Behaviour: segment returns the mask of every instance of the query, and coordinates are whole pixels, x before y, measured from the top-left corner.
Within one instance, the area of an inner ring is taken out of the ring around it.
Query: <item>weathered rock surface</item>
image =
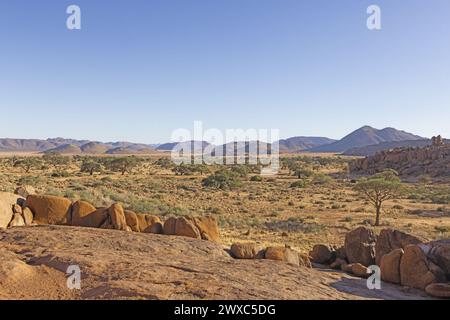
[[[34,215],[34,222],[38,224],[46,224],[63,225],[70,224],[71,220],[71,212],[72,202],[68,199],[60,197],[53,196],[39,195],[28,195],[26,202],[26,206],[31,209]]]
[[[404,253],[403,249],[396,249],[385,255],[381,258],[380,266],[381,272],[381,280],[397,284],[400,284],[401,280],[400,273],[400,265],[401,259]]]
[[[350,164],[350,172],[357,174],[374,174],[389,169],[395,169],[401,176],[414,177],[418,177],[426,174],[432,178],[444,178],[450,176],[450,145],[446,144],[442,145],[434,145],[421,148],[399,148],[392,150],[379,152],[372,156],[356,160]]]
[[[164,233],[163,224],[160,222],[156,222],[146,228],[143,232],[146,233],[158,234],[162,234]]]
[[[218,225],[217,221],[214,217],[210,216],[206,216],[202,217],[195,217],[194,220],[195,225],[198,229],[200,233],[202,239],[215,242],[220,242],[220,234]]]
[[[0,229],[3,228],[7,228],[13,217],[13,205],[18,203],[19,202],[24,201],[24,198],[20,196],[14,194],[2,192],[0,192]]]
[[[450,280],[450,239],[442,240],[431,242],[430,244],[431,248],[427,253],[427,258],[442,269],[446,276],[447,280]]]
[[[354,263],[352,264],[351,265],[351,272],[355,275],[362,278],[366,278],[370,276],[371,272],[370,271],[367,267],[359,263]]]
[[[9,225],[9,227],[20,227],[25,226],[25,222],[21,214],[19,213],[14,213],[13,219],[11,221]]]
[[[310,253],[311,261],[315,263],[322,264],[328,264],[332,263],[335,258],[335,254],[329,246],[321,244],[319,244],[314,246],[312,251]]]
[[[405,249],[406,246],[412,244],[418,244],[423,242],[418,238],[400,231],[391,229],[385,229],[380,232],[380,234],[377,239],[376,246],[376,264],[380,266],[383,255],[387,254],[396,249]]]
[[[137,232],[141,232],[141,230],[137,215],[135,212],[129,210],[125,210],[124,212],[126,221],[126,224],[130,227],[132,231]]]
[[[345,239],[345,250],[349,263],[360,263],[365,266],[375,265],[375,248],[377,237],[373,231],[364,227],[360,227],[356,229],[347,233]]]
[[[25,223],[28,226],[32,225],[34,217],[32,211],[28,207],[24,207],[26,208],[23,208],[22,213]]]
[[[23,185],[25,186],[20,186],[15,189],[14,193],[21,196],[21,197],[26,198],[30,195],[32,195],[36,194],[34,187],[27,185]]]
[[[433,297],[440,298],[444,298],[449,299],[450,297],[450,284],[448,283],[436,283],[428,285],[425,289],[426,293]]]
[[[201,235],[199,230],[198,229],[195,225],[193,221],[184,217],[181,217],[177,219],[175,226],[175,235],[180,236],[188,237],[197,239],[201,239]]]
[[[175,229],[176,225],[177,219],[173,217],[171,217],[166,220],[165,221],[163,227],[163,231],[165,235],[175,235],[176,233]]]
[[[121,204],[117,203],[112,205],[107,209],[107,217],[106,221],[102,224],[101,228],[107,229],[111,229],[127,231],[131,231],[131,229],[127,224],[124,210]]]
[[[442,281],[440,272],[442,272],[429,262],[425,254],[422,250],[419,245],[410,245],[405,248],[403,256],[400,263],[400,276],[402,285],[423,290],[430,284]]]
[[[236,243],[232,245],[230,250],[233,257],[239,259],[260,259],[264,258],[265,250],[259,245],[255,243]]]
[[[281,261],[283,261],[287,263],[295,266],[299,266],[300,264],[299,257],[298,253],[293,250],[289,248],[283,247],[268,247],[265,252],[265,259]]]
[[[71,225],[76,226],[95,227],[99,227],[101,223],[100,224],[94,223],[92,223],[91,218],[93,217],[87,218],[87,217],[95,211],[98,210],[93,205],[85,201],[77,201],[73,203],[72,208],[72,214]]]
[[[364,280],[341,273],[324,271],[294,266],[269,260],[241,260],[232,258],[221,246],[212,242],[182,237],[172,237],[132,232],[64,226],[39,226],[0,230],[0,298],[7,299],[225,299],[427,299],[426,294],[419,291],[404,292],[397,286],[385,284],[382,290],[368,290]],[[82,276],[81,291],[67,291],[65,274],[68,265],[80,265]]]

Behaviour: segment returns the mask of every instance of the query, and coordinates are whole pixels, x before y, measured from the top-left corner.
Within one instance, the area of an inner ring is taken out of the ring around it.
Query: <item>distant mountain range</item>
[[[204,150],[208,147],[216,153],[227,146],[227,154],[233,154],[235,150],[244,148],[244,152],[257,147],[261,152],[271,148],[270,144],[260,141],[248,142],[235,145],[231,143],[220,146],[214,146],[204,141],[189,141],[178,143],[166,143],[157,145],[126,142],[104,142],[58,138],[44,140],[32,139],[0,139],[0,152],[34,152],[43,153],[54,152],[66,154],[143,154],[157,151],[166,152],[171,151],[176,147],[183,149]],[[402,147],[422,147],[431,143],[428,139],[403,131],[392,128],[376,129],[369,126],[365,126],[352,132],[340,140],[335,140],[324,137],[307,137],[301,136],[284,139],[279,141],[279,150],[283,153],[313,152],[318,153],[341,153],[346,155],[363,156],[371,155],[379,151]]]
[[[6,138],[4,139],[0,139],[0,152],[28,152],[47,153],[54,152],[64,154],[129,154],[146,153],[154,151],[151,145],[127,142],[110,142],[106,143],[94,141],[57,138],[44,140],[32,139],[12,139]]]

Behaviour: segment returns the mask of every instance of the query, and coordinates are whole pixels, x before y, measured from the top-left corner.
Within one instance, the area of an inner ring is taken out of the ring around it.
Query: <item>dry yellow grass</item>
[[[123,175],[111,172],[98,173],[93,176],[80,172],[79,162],[75,161],[59,170],[64,170],[64,176],[53,176],[55,169],[40,170],[35,168],[28,173],[17,167],[12,167],[10,157],[0,158],[0,189],[11,192],[18,184],[31,184],[40,192],[87,200],[100,207],[119,200],[132,210],[165,216],[186,214],[213,215],[220,221],[224,244],[229,244],[239,241],[255,241],[269,245],[288,245],[302,252],[308,252],[316,243],[342,244],[346,232],[361,225],[369,225],[374,219],[373,209],[365,200],[352,190],[352,182],[337,176],[324,184],[310,184],[303,188],[292,188],[291,184],[299,180],[284,169],[274,178],[265,178],[260,182],[252,182],[249,178],[255,174],[251,173],[244,179],[241,187],[231,191],[213,190],[203,187],[201,181],[207,176],[198,174],[185,176],[177,176],[169,169],[153,164],[162,154],[138,156],[144,160],[129,174]],[[378,231],[383,228],[396,228],[430,240],[450,236],[450,215],[447,207],[449,203],[437,203],[422,193],[423,199],[418,199],[413,197],[395,200],[385,203],[381,226],[374,229]],[[446,192],[447,185],[431,185],[425,186],[408,184],[411,192],[421,193]],[[330,163],[316,168],[316,172],[335,175],[343,169],[342,162]]]

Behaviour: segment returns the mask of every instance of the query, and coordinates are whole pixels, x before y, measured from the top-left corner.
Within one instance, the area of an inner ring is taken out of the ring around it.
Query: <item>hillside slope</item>
[[[420,140],[424,138],[402,131],[392,128],[387,128],[380,130],[367,126],[365,126],[351,133],[340,140],[330,144],[309,149],[308,151],[315,152],[334,152],[339,153],[344,152],[352,148],[363,147],[371,145],[374,145],[385,142],[389,142],[411,140]]]
[[[97,229],[56,226],[40,226],[16,228],[0,231],[0,298],[5,299],[271,299],[400,299],[426,298],[417,291],[405,292],[395,285],[383,284],[383,290],[368,290],[364,279],[355,278],[336,271],[294,267],[281,262],[266,260],[239,260],[231,258],[222,246],[206,241],[187,238]],[[65,288],[65,273],[69,265],[79,265],[82,274],[81,291],[70,291]]]

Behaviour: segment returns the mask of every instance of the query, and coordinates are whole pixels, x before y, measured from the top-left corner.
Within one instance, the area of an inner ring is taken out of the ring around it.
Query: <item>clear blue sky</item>
[[[338,138],[365,124],[380,128],[391,126],[425,136],[440,133],[450,138],[450,0],[338,0],[132,0],[128,1],[58,0],[1,0],[0,5],[0,137],[31,138],[65,137],[106,141],[119,140],[152,143],[169,141],[172,130],[179,128],[192,128],[194,120],[202,120],[207,128],[280,128],[282,137],[300,135],[317,135]],[[366,10],[369,4],[378,4],[382,10],[382,31],[369,31],[366,27]],[[66,7],[75,3],[82,8],[82,31],[66,30]]]

